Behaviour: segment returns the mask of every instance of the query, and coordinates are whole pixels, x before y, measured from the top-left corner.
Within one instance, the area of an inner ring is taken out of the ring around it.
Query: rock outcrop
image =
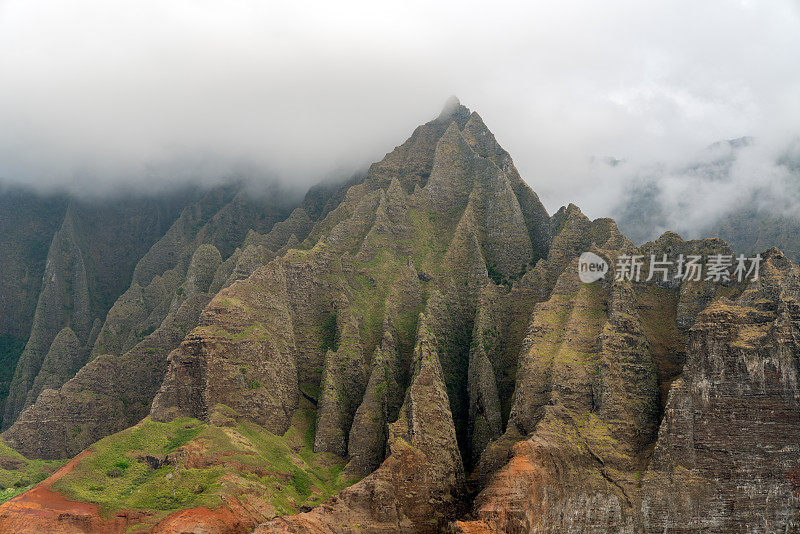
[[[406,143],[372,166],[363,183],[350,187],[340,204],[315,225],[306,239],[242,280],[221,291],[204,311],[199,325],[169,357],[170,366],[151,413],[159,421],[185,415],[215,422],[217,412],[256,422],[275,433],[284,432],[301,395],[317,404],[315,450],[349,458],[345,476],[366,477],[321,514],[310,512],[308,521],[325,523],[326,528],[376,509],[369,522],[410,531],[443,527],[462,508],[465,491],[464,469],[504,427],[501,397],[513,392],[514,368],[528,317],[536,300],[547,294],[547,278],[531,268],[538,257],[546,256],[552,239],[550,221],[534,194],[522,184],[508,156],[496,143],[477,115],[459,105],[418,129]],[[403,482],[395,470],[405,465],[413,482]],[[433,416],[444,435],[427,435]],[[395,507],[392,499],[398,492],[410,495]],[[393,507],[391,518],[377,509]]]
[[[258,527],[256,533],[349,532],[361,529],[373,532],[436,532],[443,528],[458,511],[464,491],[464,472],[437,350],[438,344],[423,315],[420,319],[417,345],[414,351],[413,375],[397,420],[389,425],[389,456],[377,470],[356,484],[344,490],[323,505],[307,513],[277,518]]]
[[[736,299],[718,299],[700,314],[690,333],[683,375],[672,386],[652,459],[642,481],[641,521],[646,532],[680,531],[685,532],[792,532],[800,529],[800,485],[798,479],[800,468],[800,391],[798,384],[800,368],[800,270],[775,248],[765,254],[760,281],[753,283]]]
[[[797,334],[797,267],[776,250],[767,252],[760,280],[748,284],[699,282],[657,284],[603,283],[589,285],[578,283],[575,269],[568,269],[560,277],[548,302],[537,305],[519,365],[514,401],[506,434],[488,447],[474,476],[477,484],[489,480],[473,507],[474,520],[455,522],[456,532],[507,532],[592,530],[613,532],[794,531],[797,527],[798,505],[794,473],[797,465]],[[642,251],[730,253],[720,240],[685,243],[673,234],[645,246]],[[597,252],[610,259],[622,251],[631,254],[629,245],[617,252],[602,245]]]

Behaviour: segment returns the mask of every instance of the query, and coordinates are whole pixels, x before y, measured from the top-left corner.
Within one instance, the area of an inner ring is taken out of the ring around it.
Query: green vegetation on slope
[[[78,463],[73,471],[55,483],[52,488],[72,499],[99,504],[102,513],[111,514],[124,509],[158,511],[147,521],[157,521],[171,511],[200,506],[218,509],[229,497],[248,502],[266,517],[297,512],[303,507],[315,505],[349,484],[339,476],[345,462],[336,456],[313,453],[314,411],[305,405],[294,414],[291,426],[283,436],[275,435],[252,423],[244,422],[235,425],[227,420],[224,427],[205,424],[195,419],[181,418],[168,423],[161,423],[146,419],[138,425],[103,439],[91,447],[93,452]]]
[[[45,479],[64,463],[61,461],[28,460],[0,440],[0,504],[29,489]]]

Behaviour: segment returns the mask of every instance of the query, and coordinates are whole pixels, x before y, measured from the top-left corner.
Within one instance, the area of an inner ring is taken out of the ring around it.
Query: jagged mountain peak
[[[446,101],[438,117],[439,120],[455,119],[458,117],[462,117],[465,115],[469,115],[470,111],[467,107],[462,105],[459,99],[455,95],[451,95]]]

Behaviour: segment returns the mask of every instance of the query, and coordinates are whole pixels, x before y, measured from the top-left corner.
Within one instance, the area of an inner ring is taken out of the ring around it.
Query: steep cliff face
[[[799,528],[796,476],[798,457],[797,423],[800,417],[797,402],[797,267],[775,249],[766,253],[760,280],[747,285],[694,282],[679,285],[580,284],[570,268],[561,275],[550,300],[537,306],[520,363],[514,405],[506,436],[488,448],[478,475],[509,459],[494,475],[474,502],[474,520],[455,523],[458,532],[600,531],[645,532],[785,532]],[[681,243],[673,233],[643,247],[649,252],[729,252],[719,240]],[[597,250],[611,259],[615,252]]]
[[[776,248],[766,253],[760,281],[750,285],[737,299],[718,299],[700,314],[691,330],[683,376],[672,386],[652,460],[642,480],[641,520],[646,532],[659,532],[677,530],[684,532],[790,532],[800,528],[799,474],[800,470],[800,392],[798,385],[800,342],[800,270]]]
[[[77,338],[79,346],[88,344],[93,320],[89,292],[89,284],[85,259],[81,248],[72,210],[68,210],[63,223],[53,240],[48,257],[30,338],[18,362],[5,404],[4,423],[14,421],[26,405],[28,393],[32,392],[35,379],[58,333],[65,327],[70,327]]]
[[[356,484],[344,490],[323,505],[305,514],[279,517],[257,528],[255,532],[347,532],[364,528],[374,531],[395,532],[434,532],[445,526],[450,516],[457,510],[464,491],[464,473],[440,363],[437,352],[437,342],[424,316],[420,318],[418,340],[413,357],[413,375],[397,420],[389,425],[388,457],[380,468]]]
[[[0,249],[3,253],[0,257],[0,309],[4,311],[0,315],[0,418],[4,411],[4,404],[17,362],[29,337],[48,253],[48,247],[62,222],[68,200],[62,195],[40,195],[22,189],[0,185]]]
[[[550,299],[536,307],[518,367],[517,382],[508,426],[504,437],[488,447],[475,474],[477,485],[488,479],[488,484],[476,500],[474,513],[480,520],[457,525],[463,531],[526,532],[536,530],[602,529],[629,524],[631,501],[636,485],[634,473],[640,469],[648,446],[653,440],[658,425],[659,375],[639,311],[640,297],[629,284],[617,283],[585,285],[576,280],[577,264],[560,276]]]
[[[29,333],[42,280],[49,247],[55,234],[62,224],[68,201],[65,195],[41,195],[23,188],[0,184],[0,246],[4,252],[0,260],[0,271],[3,275],[0,279],[0,306],[5,312],[0,318],[0,333],[26,339]]]

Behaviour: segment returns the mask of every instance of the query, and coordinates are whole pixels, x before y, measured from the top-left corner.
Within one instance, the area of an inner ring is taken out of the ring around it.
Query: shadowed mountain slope
[[[146,415],[153,395],[160,384],[164,370],[165,356],[197,322],[198,315],[216,291],[231,281],[248,274],[259,264],[275,255],[266,245],[243,243],[258,240],[261,232],[275,230],[274,247],[294,235],[307,233],[314,222],[301,205],[287,219],[288,210],[275,193],[254,195],[238,186],[227,186],[210,191],[184,210],[168,231],[144,255],[133,270],[131,285],[110,309],[103,323],[95,321],[88,345],[64,342],[73,339],[66,326],[60,331],[31,376],[32,385],[27,388],[24,406],[30,406],[5,433],[4,438],[26,454],[37,457],[60,458],[72,456],[104,435],[130,426]],[[82,295],[81,284],[70,284],[71,292]],[[310,212],[319,217],[325,210],[315,205]],[[46,306],[54,306],[53,301],[43,297]],[[81,302],[69,294],[70,302]],[[217,245],[228,254],[224,258]]]
[[[198,195],[193,190],[182,190],[160,196],[100,199],[78,199],[60,194],[38,194],[22,189],[10,187],[0,191],[0,244],[4,253],[0,261],[0,304],[4,312],[0,315],[0,358],[4,363],[0,387],[0,404],[3,408],[3,428],[10,424],[26,404],[30,391],[39,387],[33,383],[39,369],[58,333],[66,327],[79,339],[70,354],[65,354],[67,374],[74,373],[74,365],[81,366],[91,343],[95,321],[102,321],[110,307],[130,282],[134,266],[151,245],[160,238],[177,217],[184,206]]]

